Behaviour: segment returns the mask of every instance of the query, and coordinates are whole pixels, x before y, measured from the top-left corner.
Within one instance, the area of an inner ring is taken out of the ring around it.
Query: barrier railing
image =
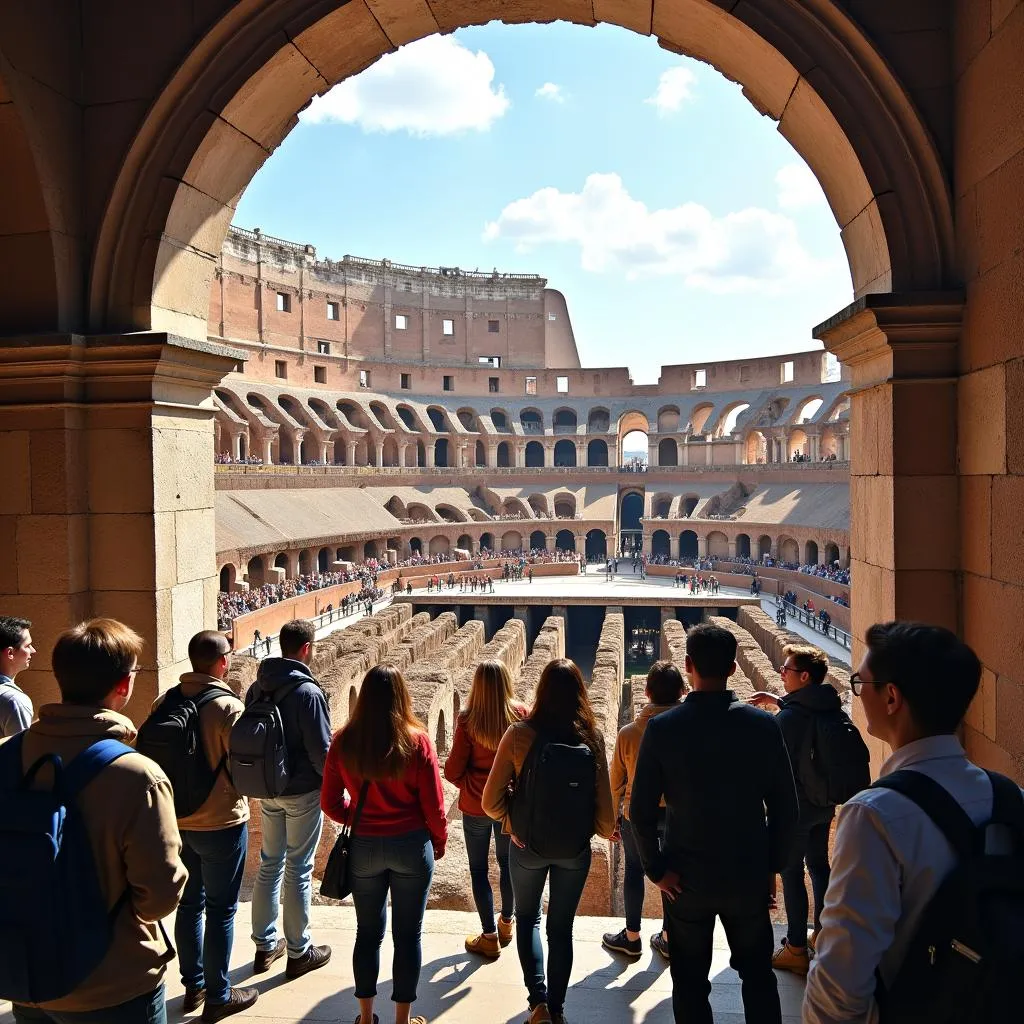
[[[833,625],[825,627],[817,617],[817,613],[808,613],[798,606],[783,601],[782,597],[776,596],[775,601],[777,620],[782,627],[786,625],[786,619],[794,617],[814,631],[820,633],[849,650],[852,650],[852,635]],[[780,619],[777,612],[780,607],[785,609],[785,617]]]

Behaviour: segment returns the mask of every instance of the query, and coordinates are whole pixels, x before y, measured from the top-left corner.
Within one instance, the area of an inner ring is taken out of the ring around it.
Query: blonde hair
[[[472,741],[489,750],[496,750],[502,737],[510,725],[520,720],[521,715],[513,705],[513,690],[511,674],[505,664],[499,660],[482,661],[475,671],[467,704],[463,717],[466,730]]]
[[[82,622],[62,632],[57,638],[51,657],[51,667],[61,692],[63,701],[70,704],[89,705],[97,704],[107,697],[118,683],[136,669],[143,647],[143,639],[128,626],[112,618],[100,617]]]
[[[808,672],[812,683],[819,684],[826,678],[830,665],[827,655],[817,647],[807,644],[794,644],[783,647],[783,653],[786,658],[792,658],[794,667],[798,673]]]

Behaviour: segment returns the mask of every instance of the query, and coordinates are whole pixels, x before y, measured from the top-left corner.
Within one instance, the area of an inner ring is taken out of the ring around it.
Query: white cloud
[[[717,217],[701,204],[687,203],[673,208],[649,210],[644,203],[630,196],[618,174],[589,174],[581,191],[568,193],[547,187],[505,206],[496,220],[486,224],[483,239],[510,241],[521,253],[548,244],[578,245],[582,268],[593,273],[618,272],[630,280],[646,277],[679,277],[688,285],[717,293],[750,292],[776,293],[805,285],[833,269],[829,264],[814,261],[801,244],[795,223],[785,215],[759,208],[748,208]]]
[[[470,130],[486,131],[511,105],[502,85],[494,85],[495,67],[484,51],[471,52],[450,35],[430,37],[411,43],[384,57],[360,74],[342,82],[323,96],[315,99],[301,117],[313,123],[331,121],[358,125],[366,132],[388,132],[405,131],[414,136],[448,135]]]
[[[789,210],[797,210],[815,206],[825,201],[825,196],[819,183],[811,170],[802,162],[795,162],[784,166],[774,175],[777,188],[777,202],[780,209]]]
[[[565,102],[566,96],[560,85],[550,82],[546,82],[535,91],[535,97],[561,104]]]
[[[662,72],[655,93],[646,99],[645,103],[655,106],[660,117],[679,111],[685,102],[693,98],[693,88],[696,83],[696,75],[688,67],[680,65]]]

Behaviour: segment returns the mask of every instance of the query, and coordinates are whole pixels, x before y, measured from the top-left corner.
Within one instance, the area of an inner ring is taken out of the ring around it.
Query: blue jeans
[[[277,921],[283,876],[284,888],[283,927],[289,958],[303,957],[311,944],[309,925],[313,863],[322,828],[319,790],[310,793],[262,800],[262,844],[260,865],[252,897],[252,938],[259,950],[270,951],[276,948],[278,940]]]
[[[789,863],[781,873],[787,921],[787,942],[793,946],[804,947],[807,942],[808,901],[804,878],[804,862],[810,875],[814,904],[814,929],[820,928],[820,915],[830,877],[830,867],[828,859],[828,838],[834,810],[823,810],[820,814],[801,815]]]
[[[210,831],[182,831],[182,860],[190,874],[175,917],[175,937],[183,985],[205,989],[207,1002],[215,1004],[226,1002],[230,993],[228,974],[234,931],[234,922],[246,856],[248,834],[247,823],[220,830]]]
[[[421,933],[428,894],[434,870],[434,854],[429,835],[425,829],[396,836],[381,837],[353,836],[350,864],[350,877],[357,920],[357,930],[353,953],[354,994],[357,999],[374,997],[377,993],[381,942],[385,934],[387,897],[390,890],[392,913],[392,933],[394,949],[392,1001],[399,1003],[415,1002],[422,959]]]
[[[552,1013],[562,1013],[573,962],[572,924],[585,885],[591,862],[591,852],[589,843],[577,858],[561,861],[547,861],[526,850],[513,845],[510,852],[510,865],[517,915],[517,947],[531,1009],[539,1003],[547,1003]],[[544,885],[548,879],[549,885],[547,931],[549,954],[548,984],[545,986],[544,957],[540,936],[540,926]]]
[[[493,894],[489,878],[489,851],[492,832],[494,836],[495,854],[499,869],[499,883],[501,903],[500,912],[507,922],[513,917],[514,898],[509,867],[510,837],[502,832],[502,824],[487,817],[463,814],[463,825],[474,899],[481,921],[482,931],[488,935],[496,931]]]
[[[624,869],[624,897],[626,929],[633,932],[640,932],[643,905],[645,894],[645,875],[635,835],[629,819],[623,817],[620,822],[620,827],[625,864]],[[662,896],[663,919],[661,928],[667,932],[665,921],[665,900]],[[663,835],[663,824],[658,829]]]
[[[156,990],[116,1006],[86,1012],[45,1011],[27,1007],[14,1007],[14,1018],[17,1024],[31,1024],[38,1021],[48,1021],[54,1024],[167,1024],[164,989],[163,983]]]

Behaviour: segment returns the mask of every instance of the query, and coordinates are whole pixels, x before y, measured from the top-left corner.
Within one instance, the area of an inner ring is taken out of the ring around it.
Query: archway
[[[279,568],[284,570],[286,578],[288,577],[289,561],[287,555],[283,552],[276,555],[274,562],[274,567]]]
[[[388,436],[383,443],[383,451],[382,466],[399,467],[400,463],[398,443],[393,436]]]
[[[322,548],[319,552],[317,558],[318,572],[323,574],[329,571],[331,560],[331,551],[327,548]]]
[[[234,588],[236,580],[236,572],[234,564],[228,563],[221,568],[219,574],[219,588],[222,593],[230,593]]]
[[[448,537],[439,535],[432,538],[429,542],[429,554],[432,556],[442,554],[448,554],[450,549],[450,543]]]
[[[699,548],[698,538],[696,532],[691,530],[687,530],[682,532],[679,537],[679,556],[680,560],[687,559],[693,559],[698,556]]]
[[[306,548],[299,553],[298,564],[299,575],[303,576],[307,576],[313,573],[315,562],[313,552]]]
[[[434,445],[434,464],[436,467],[445,468],[449,466],[449,443],[447,438],[439,438]]]
[[[598,439],[588,442],[587,453],[587,465],[590,467],[608,467],[608,447],[606,441]]]
[[[492,533],[488,532],[482,532],[480,539],[480,547],[481,551],[494,551],[494,537]]]
[[[376,559],[379,550],[377,541],[371,540],[364,543],[363,554],[364,559]]]
[[[412,537],[409,541],[409,546],[411,554],[415,556],[422,556],[423,550],[422,540],[418,537]]]
[[[556,443],[554,449],[554,465],[560,467],[576,467],[577,455],[575,443],[564,439]]]
[[[804,564],[809,565],[819,565],[819,555],[818,546],[816,542],[812,540],[807,540],[804,546]]]
[[[527,443],[525,451],[525,466],[528,468],[538,468],[544,466],[544,449],[542,444],[536,441],[532,441]]]
[[[607,558],[607,541],[605,531],[598,529],[593,529],[587,532],[585,543],[585,557],[590,560]]]
[[[475,465],[478,467],[482,467],[486,466],[486,449],[483,441],[477,440],[475,443]]]
[[[576,551],[575,542],[575,535],[569,530],[562,530],[557,533],[555,540],[555,546],[557,550],[572,552]]]
[[[745,447],[745,462],[751,465],[767,463],[768,446],[766,437],[759,431],[754,430],[748,434]]]
[[[509,443],[503,441],[498,444],[497,449],[497,458],[496,460],[498,468],[510,468],[511,464],[510,448]]]
[[[571,433],[575,433],[577,429],[577,417],[575,412],[571,409],[559,409],[553,414],[552,423],[553,432],[557,434]]]
[[[751,551],[751,543],[749,535],[741,533],[736,536],[736,556],[742,558],[749,558]]]
[[[709,557],[720,558],[726,558],[729,554],[729,544],[727,536],[722,531],[713,531],[707,535],[707,553]]]
[[[543,531],[538,530],[532,532],[530,536],[529,543],[531,549],[541,550],[546,547],[546,536]]]
[[[695,510],[700,501],[700,497],[696,495],[685,495],[681,502],[681,512],[684,518],[690,518]]]
[[[653,557],[668,559],[671,554],[671,550],[669,534],[666,530],[657,530],[652,534],[651,545],[651,552]]]
[[[772,549],[772,540],[770,536],[766,535],[760,535],[758,543],[758,554],[760,558],[771,555]]]
[[[644,511],[644,498],[642,492],[632,491],[624,495],[621,502],[619,522],[620,526],[620,540],[619,549],[624,552],[638,550],[642,547],[642,518]]]
[[[426,468],[426,449],[423,441],[417,441],[416,446],[416,468]]]
[[[459,549],[470,552],[472,554],[474,550],[472,539],[468,534],[463,534],[458,537],[456,545]]]
[[[675,439],[670,438],[666,438],[659,441],[658,452],[658,462],[659,466],[678,466],[678,447]]]
[[[248,561],[246,571],[247,581],[251,589],[263,586],[265,579],[263,559],[259,556],[255,556]]]
[[[778,556],[781,562],[791,565],[795,565],[799,564],[800,556],[800,550],[798,542],[792,538],[784,538],[779,541]]]
[[[435,735],[435,747],[438,757],[443,759],[448,751],[448,740],[444,710],[438,711],[438,718]]]
[[[518,551],[522,549],[523,545],[522,535],[517,531],[508,531],[502,536],[501,543],[502,550],[513,551]]]
[[[824,546],[824,563],[832,569],[838,563],[840,556],[838,545],[830,542]]]

